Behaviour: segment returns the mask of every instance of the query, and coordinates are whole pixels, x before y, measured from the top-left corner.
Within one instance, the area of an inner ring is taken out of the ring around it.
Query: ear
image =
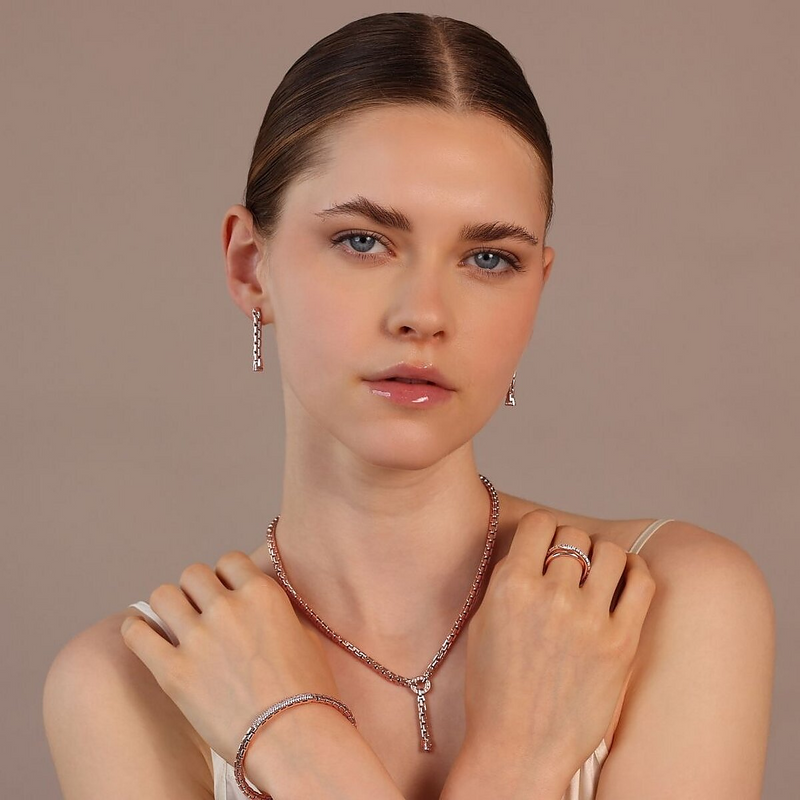
[[[555,251],[552,247],[546,246],[543,249],[543,286],[545,285],[551,273],[551,269],[555,255]]]
[[[252,214],[244,205],[237,204],[230,207],[224,217],[221,230],[223,250],[225,261],[227,287],[236,305],[251,319],[253,308],[260,308],[262,324],[268,324],[274,321],[273,313],[266,281],[266,252],[263,241],[255,232]]]

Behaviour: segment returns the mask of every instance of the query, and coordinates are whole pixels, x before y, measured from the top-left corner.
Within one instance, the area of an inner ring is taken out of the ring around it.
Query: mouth
[[[397,377],[390,377],[383,380],[391,381],[395,381],[408,384],[426,384],[436,386],[440,385],[432,381],[426,380],[411,379],[407,378]]]
[[[433,364],[418,365],[405,362],[401,362],[365,378],[368,382],[388,382],[400,384],[419,385],[429,385],[445,390],[453,391],[455,388]]]
[[[365,385],[369,387],[371,394],[397,405],[413,408],[426,408],[436,406],[445,403],[457,393],[430,380],[406,378],[399,376],[390,376],[374,380],[365,380]]]

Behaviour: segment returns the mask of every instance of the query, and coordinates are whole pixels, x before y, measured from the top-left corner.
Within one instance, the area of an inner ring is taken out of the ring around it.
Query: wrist
[[[309,703],[288,708],[266,722],[249,743],[244,761],[244,768],[247,779],[262,792],[278,797],[313,796],[329,800],[367,798],[385,800],[403,800],[401,793],[372,749],[353,724],[337,710],[320,703]]]

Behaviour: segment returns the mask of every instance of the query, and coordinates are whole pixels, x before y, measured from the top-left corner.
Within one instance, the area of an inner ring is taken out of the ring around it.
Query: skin
[[[438,110],[393,107],[361,114],[333,139],[331,163],[321,176],[290,186],[278,232],[268,246],[254,234],[251,216],[243,206],[232,206],[222,222],[228,289],[244,315],[259,307],[265,324],[274,326],[283,386],[287,430],[284,485],[277,536],[285,562],[292,564],[293,582],[334,619],[348,620],[349,631],[387,657],[399,656],[398,668],[419,663],[432,645],[418,632],[448,630],[463,600],[463,587],[470,583],[485,540],[489,506],[486,489],[477,477],[472,441],[504,399],[512,375],[531,336],[542,291],[552,271],[554,248],[543,245],[546,211],[541,202],[541,178],[532,149],[500,123],[484,115],[459,116]],[[400,409],[368,391],[362,377],[402,360],[436,365],[458,390],[446,405],[427,409]],[[527,269],[518,273],[501,260],[496,269],[507,273],[488,278],[471,252],[482,243],[461,241],[457,232],[464,223],[496,220],[520,223],[540,238],[537,246],[504,239],[493,245],[515,254]],[[406,213],[413,225],[412,234],[377,225],[359,216],[319,221],[314,213],[359,194]],[[331,249],[330,238],[353,227],[374,232],[390,244],[374,243],[371,261],[358,260],[352,239]],[[376,572],[375,563],[390,565]]]
[[[362,113],[332,140],[332,160],[322,174],[290,188],[277,234],[269,246],[258,239],[246,208],[230,208],[222,227],[229,292],[247,318],[255,306],[275,329],[287,423],[285,477],[277,537],[294,584],[313,608],[324,608],[327,621],[346,620],[348,639],[403,674],[414,674],[430,657],[460,609],[484,541],[487,507],[485,488],[477,479],[472,441],[501,403],[532,333],[543,289],[552,271],[555,251],[543,242],[546,211],[541,202],[541,174],[531,148],[496,119],[401,107]],[[635,660],[604,739],[615,744],[605,764],[597,800],[654,797],[759,796],[764,766],[774,657],[774,609],[764,577],[748,553],[718,534],[677,520],[649,548],[648,565],[659,588],[643,627]],[[364,391],[363,376],[401,360],[435,363],[458,389],[448,405],[419,412],[401,411]],[[420,766],[418,754],[397,755],[396,738],[387,731],[381,748],[380,717],[399,718],[408,699],[375,688],[360,709],[367,730],[375,707],[373,746],[395,776],[428,773],[431,788],[439,789],[461,741],[440,742],[443,764]],[[625,550],[649,520],[601,521],[504,495],[498,558],[506,553],[522,514],[538,508],[549,509],[577,542],[609,540]],[[536,246],[506,240],[492,244],[515,254],[527,269],[484,280],[469,253],[484,243],[458,240],[462,224],[496,220],[520,223],[540,237]],[[314,212],[360,194],[405,213],[412,221],[412,233],[385,228],[358,216],[320,222]],[[364,666],[325,639],[339,686],[365,687]],[[329,239],[351,228],[386,237],[373,247],[374,261],[358,260],[351,240],[331,250]],[[456,644],[442,669],[438,686],[448,685],[457,709],[464,655]],[[479,760],[467,759],[464,778],[450,785],[486,787],[486,776],[500,767],[494,752],[488,769],[471,775]],[[263,545],[252,557],[269,574]],[[463,719],[452,719],[453,731],[463,731]],[[551,565],[568,571],[567,558]]]
[[[319,176],[291,185],[275,238],[267,244],[255,234],[248,210],[235,204],[224,217],[222,232],[228,290],[249,321],[254,306],[274,331],[284,395],[287,436],[278,542],[293,585],[334,628],[399,674],[413,675],[431,658],[460,610],[485,541],[488,506],[486,489],[478,479],[471,441],[500,405],[532,333],[541,294],[552,269],[554,251],[545,245],[540,173],[530,148],[497,120],[426,109],[390,108],[361,114],[333,137],[331,161]],[[656,585],[631,670],[603,739],[612,748],[604,765],[596,800],[729,797],[759,798],[765,759],[774,659],[774,608],[763,575],[746,551],[711,531],[677,520],[664,526],[647,545],[646,564]],[[128,778],[134,763],[159,796],[211,797],[209,749],[120,636],[120,622],[136,612],[128,611],[105,618],[67,644],[51,668],[45,688],[45,724],[65,797],[103,797]],[[437,752],[422,755],[413,736],[398,737],[396,719],[410,719],[410,698],[324,637],[300,614],[299,621],[317,639],[378,763],[370,761],[334,714],[341,736],[320,735],[321,750],[343,739],[334,761],[346,781],[353,765],[372,763],[377,786],[384,764],[405,798],[481,796],[560,798],[563,781],[575,764],[544,790],[540,772],[514,775],[519,792],[510,792],[509,771],[531,762],[479,738],[463,749],[467,636],[462,633],[437,671],[429,705]],[[518,543],[514,585],[545,586],[537,569],[551,532],[541,530],[536,548],[517,538],[522,516],[543,508],[562,539],[591,552],[600,572],[602,541],[626,550],[650,520],[597,520],[500,492],[501,508],[493,566]],[[402,360],[435,364],[457,388],[446,406],[402,410],[367,392],[362,377]],[[523,696],[533,658],[530,637],[513,635],[504,641],[516,661],[517,697],[534,706],[507,704],[525,720],[572,723],[586,719],[584,709],[542,714],[541,693]],[[321,221],[314,213],[360,194],[407,214],[414,231],[403,232],[356,217]],[[460,242],[462,224],[497,220],[521,224],[540,237],[538,244]],[[523,610],[535,595],[501,592],[483,612],[485,637],[497,636],[513,613],[501,600],[520,596]],[[473,252],[514,252],[526,270],[486,279]],[[358,260],[354,239],[331,248],[329,239],[352,228],[380,235],[373,260]],[[499,652],[499,664],[476,662],[488,679],[513,665],[495,640],[491,647],[475,650],[481,660]],[[576,563],[565,557],[548,566],[546,581],[574,584]],[[587,684],[592,665],[563,696],[601,707],[610,697],[590,699]],[[552,658],[538,656],[537,686],[565,675]],[[260,572],[275,577],[265,543],[249,555]],[[564,625],[578,622],[574,606],[556,627],[567,645],[574,639]],[[532,621],[540,601],[520,614],[538,630],[549,620]],[[600,714],[588,739],[593,743],[604,722]],[[107,743],[111,725],[125,747]],[[159,754],[166,746],[174,756],[170,763]],[[364,796],[393,796],[369,789]],[[302,780],[303,769],[286,772]]]

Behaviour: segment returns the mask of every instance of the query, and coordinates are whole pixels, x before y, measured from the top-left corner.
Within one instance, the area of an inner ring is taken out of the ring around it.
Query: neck
[[[318,457],[305,459],[288,449],[280,517],[274,534],[286,577],[303,600],[339,635],[365,649],[369,645],[385,654],[407,650],[435,652],[457,618],[470,591],[484,551],[490,520],[491,496],[478,474],[469,444],[432,466],[419,469],[393,469],[364,465],[334,468],[331,462]],[[484,589],[494,560],[502,554],[496,546],[484,577]],[[499,492],[501,520],[503,515],[502,496]]]

